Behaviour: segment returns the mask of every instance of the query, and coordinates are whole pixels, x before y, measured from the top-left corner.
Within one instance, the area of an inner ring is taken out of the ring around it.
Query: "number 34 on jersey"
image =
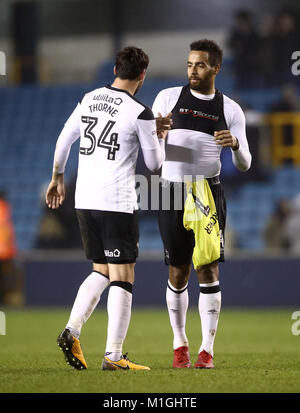
[[[112,129],[116,122],[111,120],[109,120],[103,129],[99,137],[98,138],[98,142],[93,130],[98,122],[98,117],[82,116],[81,119],[82,122],[87,124],[87,125],[84,131],[84,138],[90,139],[90,146],[86,148],[80,147],[80,154],[85,155],[89,155],[93,154],[96,148],[96,141],[97,143],[97,147],[103,148],[108,151],[107,156],[107,160],[115,160],[116,152],[120,149],[120,145],[118,143],[118,133],[110,133]]]

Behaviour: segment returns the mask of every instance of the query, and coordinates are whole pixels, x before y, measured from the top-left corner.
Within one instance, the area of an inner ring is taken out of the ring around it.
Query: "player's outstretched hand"
[[[46,194],[46,203],[50,209],[57,209],[63,202],[65,198],[65,190],[64,181],[62,177],[60,177],[56,179],[52,179],[48,187]]]
[[[237,138],[233,136],[229,130],[223,130],[219,131],[215,131],[214,133],[214,137],[216,142],[216,144],[223,146],[221,147],[230,147],[234,150],[237,150],[239,147],[239,143]]]
[[[163,117],[159,112],[157,118],[155,118],[156,122],[157,134],[158,138],[166,138],[168,132],[171,128],[173,122],[172,119],[172,114],[171,112],[165,117]]]

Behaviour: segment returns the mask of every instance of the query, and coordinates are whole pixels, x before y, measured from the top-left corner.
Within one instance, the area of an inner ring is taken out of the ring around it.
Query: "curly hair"
[[[211,65],[212,66],[216,66],[218,63],[221,67],[223,55],[223,51],[222,50],[215,41],[206,39],[200,39],[202,40],[195,41],[190,44],[190,50],[193,51],[203,51],[208,52],[209,56],[209,61]]]

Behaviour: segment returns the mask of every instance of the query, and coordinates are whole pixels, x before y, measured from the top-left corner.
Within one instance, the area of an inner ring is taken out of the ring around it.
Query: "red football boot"
[[[191,366],[189,351],[188,347],[186,346],[181,346],[174,350],[173,368],[190,368]]]
[[[194,366],[196,368],[214,368],[213,359],[213,358],[209,353],[204,350],[203,350],[199,353],[198,358]]]

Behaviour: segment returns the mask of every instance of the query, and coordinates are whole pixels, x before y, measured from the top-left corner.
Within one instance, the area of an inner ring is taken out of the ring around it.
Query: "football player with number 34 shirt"
[[[143,83],[149,60],[147,55],[140,49],[133,47],[127,47],[117,53],[114,71],[116,77],[112,85],[105,86],[86,94],[68,119],[57,141],[54,159],[54,167],[52,179],[47,190],[46,199],[49,208],[58,208],[65,198],[64,171],[71,146],[80,136],[80,148],[75,196],[75,205],[85,252],[88,259],[93,261],[93,270],[80,286],[66,327],[59,336],[57,342],[63,351],[67,362],[76,369],[87,369],[79,340],[81,329],[93,311],[106,287],[110,286],[107,305],[108,319],[106,350],[102,365],[103,370],[131,369],[136,370],[149,370],[149,368],[130,361],[122,352],[122,347],[130,321],[135,262],[138,254],[138,241],[137,202],[135,188],[135,170],[139,147],[141,146],[146,165],[151,170],[157,170],[164,160],[164,138],[158,139],[156,123],[151,109],[139,102],[134,96]],[[161,128],[168,128],[171,121],[168,117],[158,121]]]

